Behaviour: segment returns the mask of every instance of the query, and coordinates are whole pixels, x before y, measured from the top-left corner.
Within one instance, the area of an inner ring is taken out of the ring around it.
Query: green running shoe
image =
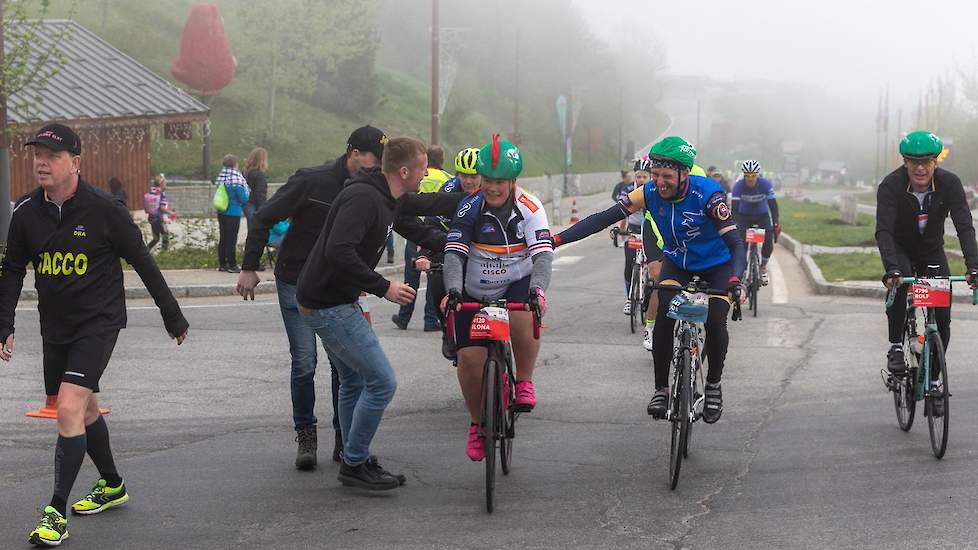
[[[85,515],[96,514],[113,507],[123,504],[129,500],[129,496],[126,490],[124,480],[118,487],[114,488],[108,487],[105,479],[100,479],[86,497],[72,505],[72,513],[79,515]]]
[[[69,537],[66,518],[59,513],[56,509],[51,506],[46,506],[41,519],[37,526],[29,535],[29,543],[35,545],[54,546],[58,546]]]

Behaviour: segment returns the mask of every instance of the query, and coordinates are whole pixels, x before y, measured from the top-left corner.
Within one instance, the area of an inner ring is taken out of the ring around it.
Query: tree
[[[42,88],[58,73],[65,63],[65,56],[56,46],[42,51],[37,46],[41,41],[37,40],[42,21],[49,8],[50,0],[34,2],[0,0],[0,244],[5,247],[10,218],[10,168],[9,145],[14,129],[7,124],[8,99],[18,97],[17,104],[13,106],[19,113],[33,113],[40,98],[25,92]]]
[[[245,31],[240,35],[231,39],[237,42],[236,50],[241,53],[241,70],[258,74],[267,85],[267,108],[264,127],[265,138],[274,139],[277,133],[276,108],[278,92],[292,93],[312,98],[321,74],[328,74],[344,63],[361,55],[365,38],[372,37],[374,16],[377,10],[377,0],[339,0],[324,3],[320,0],[280,0],[273,3],[266,0],[243,0],[239,12]]]

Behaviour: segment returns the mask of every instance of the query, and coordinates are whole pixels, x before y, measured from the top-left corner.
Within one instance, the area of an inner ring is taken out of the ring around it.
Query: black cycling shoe
[[[668,388],[660,388],[655,391],[650,402],[647,407],[647,414],[651,415],[654,419],[663,419],[666,417],[666,413],[668,401]]]
[[[894,374],[901,374],[906,371],[906,367],[904,353],[901,347],[896,347],[890,349],[887,353],[887,367],[890,372]]]
[[[705,397],[703,415],[704,422],[711,424],[717,422],[721,417],[723,408],[721,387],[720,383],[714,384],[707,383],[705,389]]]
[[[943,387],[939,385],[935,386],[932,382],[931,388],[928,390],[927,395],[930,399],[930,413],[932,417],[944,417],[944,394]]]
[[[349,486],[356,487],[368,490],[392,490],[400,486],[400,481],[389,473],[380,468],[369,460],[361,464],[352,466],[344,462],[341,464],[337,478],[344,486]]]

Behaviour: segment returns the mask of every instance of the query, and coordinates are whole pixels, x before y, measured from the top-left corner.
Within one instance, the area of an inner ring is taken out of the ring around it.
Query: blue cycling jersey
[[[683,270],[703,270],[731,261],[730,250],[719,234],[718,222],[729,223],[730,213],[726,206],[724,189],[711,178],[689,175],[689,191],[682,200],[674,201],[664,199],[659,196],[652,181],[647,182],[643,189],[646,207],[662,235],[663,243],[662,249],[665,257]]]
[[[744,179],[737,180],[732,189],[732,196],[733,210],[735,215],[740,215],[753,216],[769,214],[768,200],[776,199],[773,184],[765,178],[759,177],[756,184],[752,187],[747,185]]]

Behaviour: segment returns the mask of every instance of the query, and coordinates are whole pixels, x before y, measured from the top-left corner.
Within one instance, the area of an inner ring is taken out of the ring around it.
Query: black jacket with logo
[[[417,215],[441,215],[457,206],[461,194],[430,193],[426,194],[408,193],[396,200],[392,197],[387,180],[379,168],[358,171],[335,200],[321,233],[309,253],[309,258],[298,279],[297,301],[306,308],[321,309],[356,302],[362,290],[381,297],[389,290],[390,282],[375,271],[391,231],[396,231],[407,239],[427,248],[442,250],[445,243],[445,233],[436,227],[424,225]]]
[[[968,269],[978,269],[978,251],[972,217],[961,181],[956,175],[939,167],[935,170],[933,188],[929,201],[927,224],[922,235],[918,228],[918,216],[922,213],[919,201],[910,191],[910,180],[906,167],[900,167],[885,177],[878,187],[875,235],[885,270],[890,271],[899,270],[898,253],[907,255],[913,260],[944,255],[944,228],[946,219],[950,215],[959,239]]]
[[[189,326],[158,268],[145,246],[141,232],[131,219],[129,211],[109,194],[80,180],[76,193],[60,207],[48,200],[40,187],[16,201],[10,225],[6,252],[0,265],[0,339],[4,340],[14,329],[15,310],[23,284],[27,263],[33,264],[42,338],[48,343],[67,343],[82,337],[125,327],[127,321],[121,257],[133,266],[160,309],[167,332],[173,337],[183,334]]]

